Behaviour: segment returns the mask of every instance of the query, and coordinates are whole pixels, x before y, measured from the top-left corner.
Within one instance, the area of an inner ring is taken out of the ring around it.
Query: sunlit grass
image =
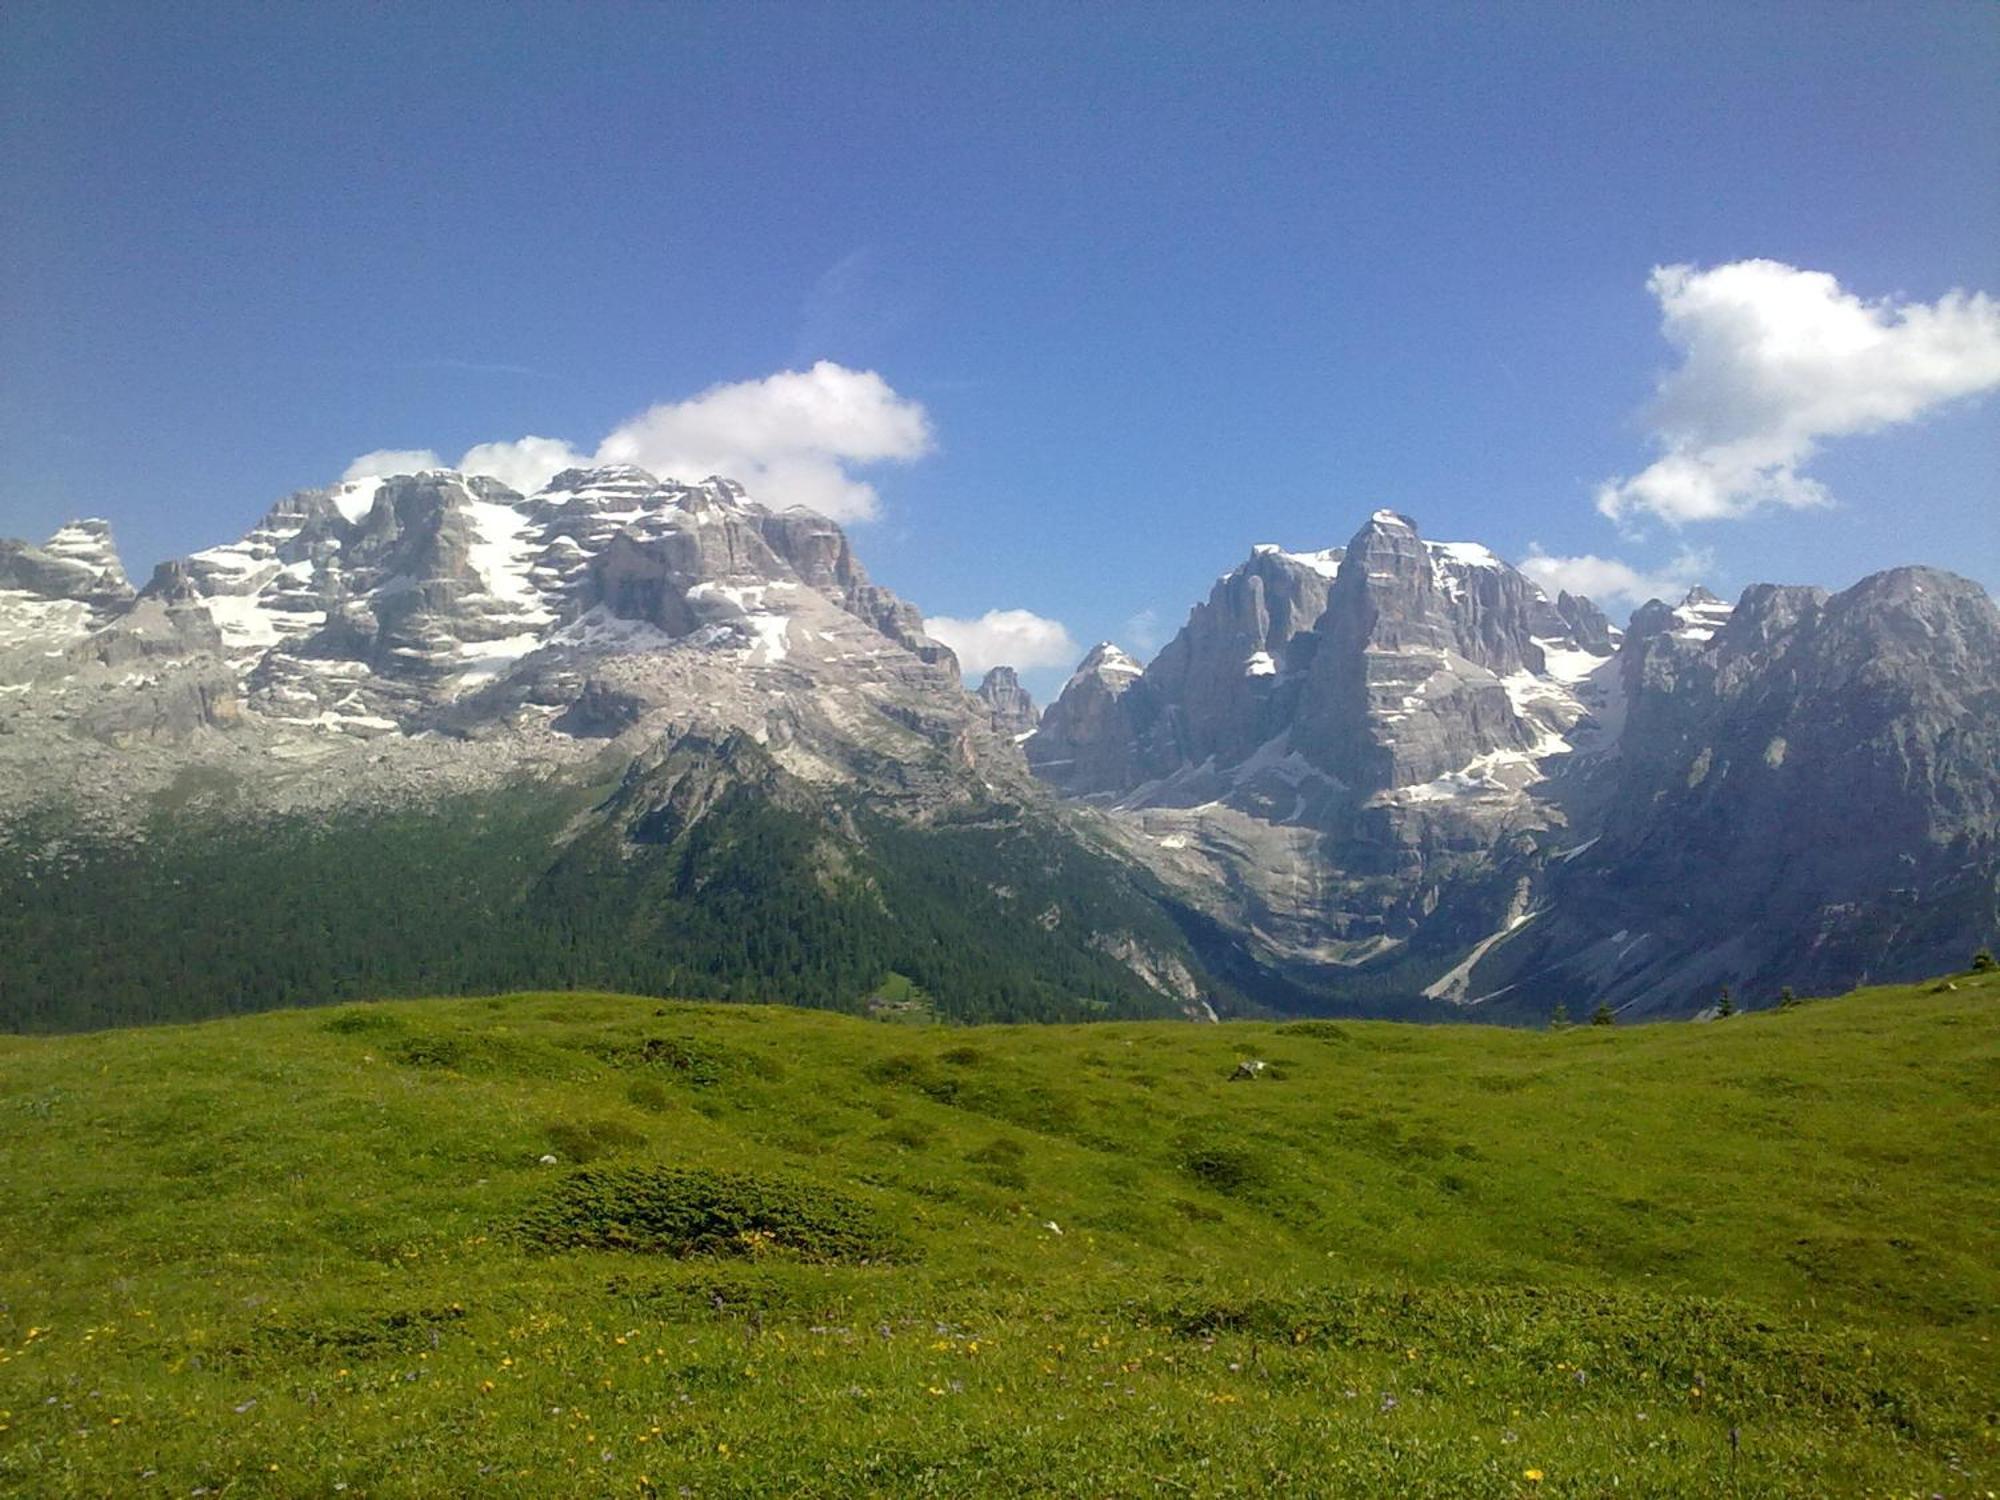
[[[565,994],[362,1006],[56,1039],[0,1039],[0,1492],[40,1495],[1107,1494],[1982,1495],[1997,1488],[1994,1333],[2000,1326],[2000,976],[1964,977],[1713,1023],[1539,1033],[1364,1024],[946,1029],[879,1025],[822,1013]]]

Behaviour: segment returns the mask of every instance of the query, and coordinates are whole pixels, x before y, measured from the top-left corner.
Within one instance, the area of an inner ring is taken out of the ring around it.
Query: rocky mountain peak
[[[49,538],[42,550],[51,557],[82,569],[89,575],[88,592],[108,596],[131,595],[131,586],[115,546],[110,522],[99,518],[82,518],[66,523]]]
[[[1138,661],[1113,642],[1103,641],[1093,646],[1081,662],[1070,680],[1072,684],[1086,678],[1097,680],[1116,697],[1126,691],[1146,670]]]
[[[272,722],[361,736],[420,731],[446,712],[460,726],[491,710],[518,713],[527,697],[548,702],[590,681],[563,677],[583,660],[681,648],[769,670],[796,652],[885,662],[885,678],[919,672],[933,691],[956,693],[956,664],[947,648],[926,636],[919,612],[866,577],[838,525],[801,507],[773,513],[729,479],[666,482],[633,465],[606,465],[565,471],[529,497],[492,478],[443,469],[350,481],[284,497],[241,538],[161,565],[135,605],[99,523],[67,527],[48,549],[8,542],[0,552],[0,641],[34,635],[47,662],[90,637],[87,659],[105,667],[130,660],[204,662],[205,702],[222,694]],[[40,591],[31,611],[29,590],[6,587],[17,575]]]
[[[0,672],[7,670],[4,657],[17,656],[15,671],[25,670],[35,656],[58,655],[131,603],[134,594],[115,548],[109,523],[90,517],[66,523],[39,547],[20,540],[0,539]]]
[[[1092,646],[1055,701],[1043,712],[1035,733],[1023,745],[1035,775],[1078,796],[1129,786],[1141,773],[1140,740],[1154,719],[1154,695],[1146,689],[1143,666],[1111,641]]]
[[[1021,685],[1014,667],[997,666],[987,671],[976,692],[976,697],[987,707],[995,731],[1015,740],[1024,739],[1035,730],[1040,715],[1030,695]]]
[[[1557,614],[1568,627],[1572,637],[1580,648],[1597,655],[1610,655],[1622,633],[1612,626],[1605,613],[1587,597],[1560,590],[1555,606]]]

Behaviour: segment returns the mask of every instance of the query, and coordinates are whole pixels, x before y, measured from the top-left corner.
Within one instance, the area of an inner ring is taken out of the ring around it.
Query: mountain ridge
[[[787,869],[848,915],[809,919],[835,949],[864,930],[869,961],[837,968],[827,1003],[860,1005],[881,974],[923,966],[823,875],[833,868],[927,906],[903,872],[961,870],[960,902],[998,924],[986,938],[1084,986],[1065,1000],[1020,976],[1018,1002],[967,998],[968,1015],[1067,1014],[1070,1003],[1158,1006],[1196,1016],[1264,1010],[1533,1019],[1605,997],[1634,1014],[1692,1014],[1724,982],[1757,992],[1904,977],[1961,959],[2000,919],[1993,713],[2000,627],[1983,592],[1936,570],[1893,569],[1842,592],[1753,584],[1733,606],[1702,590],[1640,607],[1622,632],[1587,598],[1547,593],[1481,543],[1431,541],[1401,512],[1376,510],[1344,546],[1298,551],[1258,543],[1148,664],[1100,642],[1041,713],[1004,666],[969,693],[919,610],[869,578],[840,527],[809,510],[765,507],[725,478],[686,483],[614,466],[563,472],[534,496],[449,470],[350,482],[284,497],[241,539],[164,564],[133,591],[103,522],[73,522],[44,545],[0,544],[0,837],[49,890],[16,890],[11,1015],[52,1014],[22,976],[87,983],[92,969],[40,942],[28,914],[73,925],[113,869],[132,932],[153,930],[145,850],[187,838],[246,851],[264,827],[347,860],[377,837],[400,878],[474,891],[488,878],[450,861],[495,859],[537,872],[522,891],[598,889],[656,957],[625,962],[602,926],[575,965],[521,956],[518,983],[667,984],[702,993],[703,974],[658,958],[684,929],[726,993],[820,972],[787,956],[766,974],[695,915],[717,887],[673,887],[695,929],[650,923],[630,901],[658,859],[687,863],[717,808],[733,809],[752,848],[818,849]],[[615,788],[650,767],[720,748],[730,793],[630,816]],[[430,808],[481,821],[504,803],[549,810],[525,845],[450,836],[429,864],[410,841]],[[99,981],[157,1008],[141,959],[111,938]],[[1844,807],[1898,833],[1882,859],[1831,825],[1800,836]],[[330,994],[381,968],[338,921]],[[579,838],[619,853],[580,887],[558,876]],[[746,920],[770,921],[794,902],[748,868]],[[829,832],[770,844],[750,804]],[[499,897],[521,932],[540,931],[532,895]],[[237,954],[234,984],[269,967],[252,947]],[[405,923],[410,963],[443,950]],[[1030,912],[1016,898],[1040,886],[1069,895]],[[1759,870],[1760,849],[1785,849],[1782,871]],[[1775,755],[1767,799],[1751,770]]]
[[[1774,995],[1781,986],[1906,978],[1963,957],[2000,927],[2000,748],[1988,743],[2000,666],[2000,615],[1978,586],[1936,569],[1886,569],[1841,592],[1753,584],[1734,606],[1697,586],[1676,605],[1650,600],[1621,632],[1587,599],[1544,591],[1480,544],[1425,541],[1407,516],[1379,510],[1346,546],[1302,555],[1262,544],[1221,580],[1148,666],[1107,680],[1087,658],[1025,746],[1031,767],[1064,794],[1098,807],[1125,844],[1280,973],[1327,996],[1377,985],[1525,1020],[1602,997],[1636,1013],[1693,1013],[1724,983]],[[1685,920],[1679,813],[1646,818],[1630,810],[1666,802],[1670,775],[1699,785],[1709,761],[1781,702],[1792,714],[1833,718],[1810,778],[1795,769],[1782,813],[1752,797],[1730,803],[1718,847],[1729,866],[1701,920]],[[1914,737],[1939,774],[1850,752],[1881,735]],[[1899,828],[1888,859],[1869,860],[1840,830],[1842,816]],[[1922,866],[1929,916],[1897,921],[1889,911]],[[1828,662],[1813,657],[1820,622],[1848,620]],[[1761,850],[1791,849],[1779,875],[1757,874]],[[1663,915],[1649,925],[1644,900],[1607,898],[1606,890],[1646,891]],[[1807,858],[1799,829],[1846,855]],[[1851,934],[1887,923],[1898,930],[1871,941]]]

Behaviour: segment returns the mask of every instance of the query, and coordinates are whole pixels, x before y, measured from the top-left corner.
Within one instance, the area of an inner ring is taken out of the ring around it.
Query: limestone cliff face
[[[1153,775],[1165,775],[1213,757],[1224,764],[1240,761],[1284,727],[1296,710],[1297,689],[1340,557],[1338,549],[1312,554],[1289,554],[1273,546],[1258,546],[1247,561],[1217,581],[1207,600],[1193,609],[1187,623],[1145,670],[1146,690],[1162,707],[1144,746],[1144,764]]]
[[[1800,994],[1953,968],[2000,929],[2000,612],[1976,584],[1932,568],[1900,568],[1872,575],[1843,593],[1756,584],[1732,610],[1705,594],[1638,612],[1620,656],[1631,694],[1616,787],[1590,844],[1555,868],[1547,917],[1491,957],[1480,987],[1517,983],[1588,988],[1637,1013],[1682,1011],[1727,984],[1756,1001],[1789,984]]]
[[[1106,642],[1094,646],[1041,718],[1037,732],[1024,745],[1029,764],[1039,778],[1072,795],[1087,796],[1128,786],[1141,776],[1140,741],[1156,716],[1151,694],[1143,692],[1131,704],[1125,700],[1141,683],[1145,670],[1117,645]]]
[[[1528,621],[1526,580],[1509,569],[1442,564],[1406,517],[1380,510],[1348,544],[1319,627],[1320,643],[1305,687],[1292,743],[1315,763],[1363,796],[1429,782],[1495,751],[1527,752],[1536,735],[1517,715],[1500,675],[1543,665]]]
[[[128,587],[102,522],[74,523],[43,547],[0,543],[0,730],[0,808],[66,787],[106,807],[181,775],[176,759],[215,757],[256,796],[367,800],[385,785],[450,785],[574,763],[617,735],[747,732],[814,776],[839,777],[861,764],[942,752],[986,775],[1021,777],[1019,758],[960,685],[952,653],[925,633],[920,612],[868,578],[838,525],[807,510],[764,507],[731,481],[668,482],[633,467],[565,471],[531,497],[484,477],[441,471],[348,482],[283,498],[242,538],[162,565],[138,595]]]
[[[1022,686],[1014,669],[1005,665],[991,668],[974,694],[987,707],[994,731],[1014,740],[1024,739],[1034,731],[1039,719],[1039,712],[1029,694]]]
[[[35,674],[46,660],[102,626],[131,604],[133,593],[113,544],[110,526],[100,519],[85,519],[64,525],[40,547],[15,539],[0,539],[0,681]]]
[[[1639,1011],[1692,1012],[1726,982],[1743,994],[1920,974],[1957,963],[1999,928],[2000,648],[1992,601],[1966,581],[1926,569],[1891,569],[1843,593],[1757,584],[1734,606],[1703,589],[1641,607],[1622,633],[1587,599],[1563,593],[1555,601],[1478,543],[1426,541],[1407,516],[1377,511],[1343,548],[1295,555],[1264,547],[1220,582],[1149,668],[1080,671],[1025,747],[1038,775],[1105,806],[1125,843],[1282,973],[1336,996],[1355,982],[1408,991],[1525,1016],[1602,993]]]

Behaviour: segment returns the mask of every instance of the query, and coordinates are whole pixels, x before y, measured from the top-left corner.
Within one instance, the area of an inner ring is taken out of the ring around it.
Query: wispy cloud
[[[1124,634],[1142,658],[1151,656],[1161,645],[1164,639],[1161,619],[1158,609],[1147,607],[1131,615],[1124,623]]]
[[[1934,303],[1867,301],[1842,289],[1832,275],[1753,258],[1702,270],[1684,264],[1655,268],[1648,285],[1661,304],[1663,333],[1682,361],[1663,378],[1647,414],[1661,457],[1637,475],[1608,481],[1597,492],[1597,510],[1622,526],[1649,515],[1676,528],[1692,522],[1739,518],[1769,507],[1804,509],[1831,503],[1826,487],[1801,471],[1825,440],[1907,423],[1942,404],[2000,386],[2000,304],[1982,293],[1949,292]]]
[[[405,362],[406,367],[416,369],[440,369],[468,373],[513,376],[543,379],[550,378],[548,372],[515,363],[481,361],[441,357]]]
[[[908,294],[885,270],[884,258],[874,247],[864,245],[849,251],[820,273],[801,300],[795,359],[798,363],[832,357],[871,358],[909,321],[913,313]]]

